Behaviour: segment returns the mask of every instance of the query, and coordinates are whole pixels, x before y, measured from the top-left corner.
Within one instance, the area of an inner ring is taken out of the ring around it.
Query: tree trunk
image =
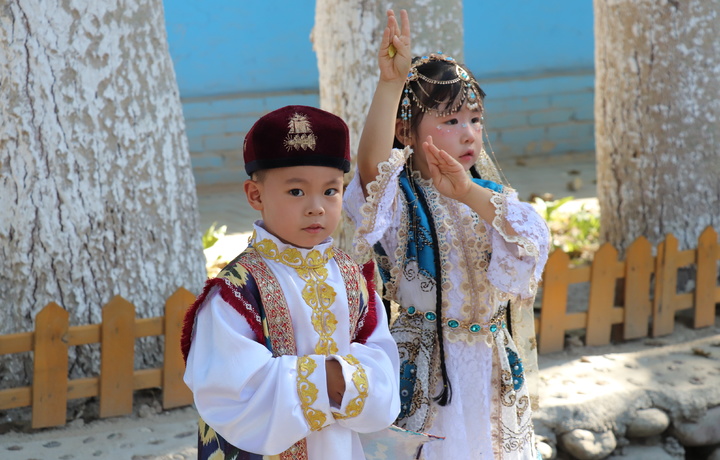
[[[50,3],[39,0],[8,0],[0,10],[0,105],[3,109],[0,136],[0,298],[3,308],[0,334],[33,331],[34,316],[49,302],[56,302],[69,311],[71,325],[101,323],[101,307],[117,294],[135,304],[137,317],[162,316],[165,300],[181,285],[197,293],[205,276],[197,202],[177,85],[167,45],[161,0],[84,0]],[[30,357],[0,356],[0,386],[7,387],[30,382]],[[71,376],[97,373],[96,347],[71,347]],[[137,351],[136,367],[154,365],[163,354],[156,341],[143,340]]]
[[[412,29],[412,50],[414,55],[418,56],[440,51],[455,58],[459,62],[463,62],[463,50],[464,46],[463,35],[464,31],[463,24],[463,0],[394,0],[389,7],[397,11],[404,9],[408,11]],[[385,21],[385,10],[381,10],[381,19]],[[380,35],[375,48],[376,53]],[[378,32],[382,34],[382,29]]]
[[[354,169],[357,146],[379,75],[377,64],[378,48],[386,22],[386,8],[393,8],[399,20],[399,11],[402,7],[408,11],[412,30],[412,51],[416,56],[440,50],[461,60],[463,28],[462,15],[462,0],[423,1],[399,0],[389,4],[375,0],[317,0],[315,22],[312,39],[318,62],[319,74],[320,102],[321,108],[336,114],[345,120],[349,127]],[[349,249],[354,228],[346,221],[335,234],[336,242],[341,248]],[[354,173],[348,174],[348,180]]]
[[[720,231],[720,156],[718,150],[720,127],[720,0],[595,0],[596,78],[596,99],[595,106],[599,203],[601,211],[601,235],[622,252],[638,237],[643,235],[656,245],[670,232],[677,237],[683,249],[696,247],[698,235],[710,224]]]

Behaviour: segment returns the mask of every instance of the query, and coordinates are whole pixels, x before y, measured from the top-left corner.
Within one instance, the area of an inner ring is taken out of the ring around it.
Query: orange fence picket
[[[566,311],[568,288],[569,256],[562,251],[554,251],[548,259],[543,280],[543,288],[540,314],[539,337],[539,353],[548,353],[562,350],[564,345],[564,334],[568,327],[565,320],[567,316]]]
[[[39,428],[60,425],[64,425],[66,417],[68,375],[68,342],[67,337],[69,318],[69,313],[55,303],[51,303],[42,310],[36,317],[36,328],[33,347],[34,355],[34,367],[32,389],[32,428]]]
[[[673,302],[677,289],[677,268],[676,261],[678,250],[678,240],[672,235],[668,235],[664,242],[659,244],[656,259],[656,278],[653,308],[653,314],[652,333],[653,337],[671,334],[674,328],[674,320],[675,308]]]
[[[194,295],[181,287],[166,301],[165,316],[165,344],[163,379],[163,408],[179,407],[192,404],[193,400],[192,394],[183,381],[185,366],[180,347],[181,334],[185,312],[195,299]],[[167,344],[176,344],[168,347]]]
[[[617,250],[607,242],[595,254],[591,267],[590,290],[586,331],[586,344],[590,346],[597,346],[609,344],[612,325],[616,323],[622,323],[622,316],[623,310],[614,307],[615,289],[617,278]]]
[[[102,323],[68,327],[68,312],[51,302],[36,316],[35,331],[0,336],[0,355],[33,351],[34,376],[31,386],[0,390],[0,410],[32,406],[32,428],[56,426],[65,424],[67,399],[99,397],[101,418],[132,413],[133,392],[140,389],[162,388],[164,409],[192,404],[192,394],[183,382],[184,364],[179,346],[184,314],[196,296],[181,287],[166,301],[164,317],[136,318],[134,305],[117,295],[102,310]],[[673,331],[676,311],[694,308],[694,328],[714,325],[717,305],[720,301],[720,288],[717,284],[720,253],[717,232],[710,226],[699,237],[697,249],[678,251],[678,240],[671,234],[657,248],[657,255],[653,257],[651,244],[642,236],[628,247],[625,261],[617,261],[617,250],[607,243],[596,252],[591,266],[571,267],[569,256],[560,250],[551,254],[546,265],[542,283],[540,315],[536,320],[539,353],[562,351],[567,331],[584,330],[586,345],[606,345],[613,339],[613,325],[623,325],[623,340],[668,334]],[[68,347],[95,343],[101,344],[100,376],[68,380]],[[134,370],[134,348],[136,338],[162,336],[165,341],[162,368]],[[589,282],[590,292],[586,311],[567,312],[569,286]],[[695,292],[677,294],[678,268],[696,266]]]
[[[101,362],[99,395],[100,399],[100,417],[108,417],[132,413],[133,397],[133,379],[135,335],[135,311],[134,306],[120,296],[115,296],[103,309],[102,314],[101,337]]]
[[[708,227],[700,236],[697,251],[696,263],[697,267],[695,295],[695,306],[696,310],[695,315],[694,327],[697,328],[712,326],[715,321],[715,305],[718,300],[719,289],[716,285],[717,273],[717,261],[720,256],[718,249],[718,235],[712,227]]]
[[[623,336],[625,340],[646,337],[649,331],[649,319],[652,312],[652,304],[649,295],[653,270],[652,248],[650,242],[644,237],[640,237],[631,244],[626,252],[626,260],[624,278],[624,325]]]

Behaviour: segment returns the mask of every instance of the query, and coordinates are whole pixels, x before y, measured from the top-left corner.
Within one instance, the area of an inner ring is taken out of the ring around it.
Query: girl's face
[[[482,138],[482,113],[480,109],[472,110],[463,105],[462,109],[452,114],[440,117],[436,116],[431,113],[426,113],[420,122],[413,137],[413,149],[416,155],[413,167],[419,171],[424,178],[429,178],[429,172],[425,158],[425,153],[421,143],[431,135],[435,145],[446,152],[460,163],[466,171],[472,167],[478,158],[483,147]]]

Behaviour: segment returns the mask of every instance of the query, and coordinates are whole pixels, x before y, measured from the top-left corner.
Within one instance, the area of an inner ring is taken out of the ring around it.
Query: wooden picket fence
[[[194,301],[195,295],[181,287],[166,301],[164,317],[136,318],[134,305],[117,295],[102,310],[102,323],[69,327],[69,313],[55,303],[50,303],[36,315],[35,331],[0,336],[0,355],[33,351],[33,380],[31,386],[0,390],[0,410],[32,406],[32,428],[38,428],[65,425],[66,421],[67,399],[99,397],[99,416],[102,418],[133,413],[133,391],[152,388],[162,388],[162,406],[166,409],[192,404],[192,394],[182,380],[184,365],[179,343],[185,310]],[[71,346],[100,343],[101,349],[100,376],[68,380],[68,350]],[[136,338],[164,335],[164,362],[161,368],[134,370],[134,347]]]
[[[709,226],[699,237],[696,249],[678,251],[678,240],[671,234],[657,246],[656,256],[652,256],[652,247],[646,238],[640,237],[628,247],[624,262],[617,259],[617,250],[607,242],[595,253],[591,265],[571,268],[568,255],[561,251],[555,251],[550,255],[543,276],[540,316],[536,320],[539,354],[562,351],[566,331],[577,329],[585,329],[585,344],[591,347],[610,344],[613,325],[622,325],[622,333],[619,338],[623,340],[667,335],[673,332],[676,312],[694,307],[694,328],[708,327],[715,323],[716,303],[720,303],[720,289],[717,285],[718,273],[717,262],[720,255],[717,232]],[[567,313],[567,301],[569,285],[589,282],[589,295],[587,311]],[[695,288],[693,292],[677,294],[678,269],[695,265]],[[619,280],[623,280],[620,300],[616,306],[616,287]]]
[[[0,390],[0,410],[32,406],[32,428],[65,425],[67,399],[99,397],[100,418],[132,413],[133,391],[142,389],[162,388],[162,404],[165,409],[192,404],[192,395],[182,380],[184,365],[179,345],[184,312],[196,297],[181,287],[166,301],[164,317],[136,318],[134,306],[117,295],[102,310],[102,324],[69,327],[68,312],[53,302],[36,315],[35,331],[0,336],[0,355],[33,351],[34,376],[31,386]],[[694,307],[694,328],[714,325],[716,303],[720,303],[717,263],[720,256],[717,234],[710,226],[700,236],[697,249],[678,251],[678,240],[671,234],[658,246],[656,257],[648,240],[641,237],[630,246],[625,261],[617,261],[617,250],[609,244],[602,245],[589,266],[571,267],[568,255],[561,251],[554,251],[549,258],[543,277],[540,315],[536,319],[539,353],[562,351],[567,330],[585,329],[585,344],[591,346],[610,344],[614,325],[622,325],[622,340],[669,334],[673,331],[675,312]],[[100,376],[68,380],[68,347],[96,343],[101,345]],[[164,335],[164,360],[162,368],[134,370],[134,352],[135,338]],[[590,292],[587,311],[567,313],[568,287],[578,283],[590,283]],[[695,292],[678,294],[676,289],[678,269],[694,265],[696,269]],[[617,280],[624,280],[620,305],[615,305]]]

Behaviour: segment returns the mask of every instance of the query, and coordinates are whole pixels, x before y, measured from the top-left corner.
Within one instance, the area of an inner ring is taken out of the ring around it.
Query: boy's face
[[[260,180],[247,180],[244,185],[248,201],[253,208],[261,212],[266,229],[282,241],[303,248],[310,248],[317,245],[332,234],[340,220],[342,208],[343,170],[322,166],[293,166],[266,170],[262,172]]]

